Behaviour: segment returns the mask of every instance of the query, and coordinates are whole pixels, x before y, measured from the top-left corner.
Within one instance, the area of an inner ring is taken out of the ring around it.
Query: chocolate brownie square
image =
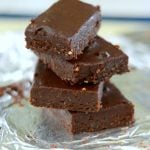
[[[55,128],[60,127],[70,134],[70,133],[77,134],[83,132],[92,132],[101,131],[106,129],[110,129],[120,127],[128,126],[134,123],[134,107],[132,103],[127,100],[115,86],[109,83],[105,84],[104,93],[102,100],[102,108],[97,112],[91,113],[93,112],[88,113],[71,111],[66,110],[54,109],[44,109],[43,111],[45,116],[49,121],[50,122],[58,122],[54,125],[57,127]]]
[[[72,86],[68,84],[67,84],[58,77],[43,64],[40,61],[37,66],[33,85],[31,90],[30,97],[30,101],[32,105],[40,107],[44,107],[61,109],[65,109],[74,111],[89,112],[98,112],[101,107],[101,101],[103,90],[103,81],[99,84],[95,85],[91,84],[92,85],[76,85]]]
[[[78,55],[82,54],[84,48],[88,46],[90,42],[92,42],[94,38],[95,37],[100,25],[101,16],[99,7],[96,7],[86,3],[76,0],[60,0],[47,10],[36,18],[31,21],[31,23],[27,28],[25,32],[26,37],[27,47],[35,51],[40,51],[45,52],[47,51],[54,52],[59,55],[63,58],[68,60],[75,59],[76,59]]]
[[[97,36],[94,41],[90,46],[85,49],[84,54],[79,57],[78,60],[73,60],[67,61],[61,58],[60,56],[50,52],[36,52],[37,56],[46,64],[51,68],[51,69],[57,76],[73,85],[77,83],[81,84],[82,83],[97,83],[101,81],[105,81],[109,79],[112,75],[126,73],[124,72],[128,72],[128,56],[120,50],[120,48],[108,42],[102,38]]]

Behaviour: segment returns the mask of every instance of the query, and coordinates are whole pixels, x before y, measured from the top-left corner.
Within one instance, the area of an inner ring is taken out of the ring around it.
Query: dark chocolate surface
[[[99,10],[98,8],[84,3],[77,0],[60,0],[59,2],[55,4],[49,9],[41,15],[35,20],[35,24],[38,26],[47,26],[49,27],[59,34],[59,33],[64,35],[68,37],[72,37],[80,28],[93,14]]]
[[[121,74],[127,72],[128,72],[128,56],[122,52],[118,46],[113,45],[102,38],[97,36],[94,41],[89,47],[84,50],[84,54],[79,57],[78,60],[75,60],[67,61],[61,58],[60,56],[50,52],[38,52],[40,53],[35,52],[43,62],[49,66],[61,79],[69,82],[72,84],[88,82],[91,82],[96,83],[100,81],[104,81],[109,79],[112,75],[117,74]]]
[[[101,101],[103,86],[103,82],[97,85],[78,85],[72,86],[68,84],[67,84],[58,77],[43,64],[39,61],[35,75],[34,83],[32,88],[31,91],[31,103],[36,106],[42,107],[46,107],[62,109],[66,109],[76,111],[90,112],[94,112],[99,110],[101,106]]]

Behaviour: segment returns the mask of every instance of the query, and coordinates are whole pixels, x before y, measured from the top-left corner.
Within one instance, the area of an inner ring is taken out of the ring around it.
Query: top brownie
[[[46,11],[40,15],[35,19],[31,21],[31,23],[27,28],[25,32],[26,37],[27,47],[37,51],[54,51],[60,55],[66,60],[77,59],[77,56],[83,53],[84,48],[86,47],[93,41],[97,31],[99,29],[101,17],[99,7],[95,7],[91,5],[81,2],[77,0],[60,0],[51,7]]]

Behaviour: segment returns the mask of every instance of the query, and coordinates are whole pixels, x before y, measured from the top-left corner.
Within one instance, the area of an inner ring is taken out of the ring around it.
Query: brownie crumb
[[[82,88],[82,91],[86,91],[86,88]]]
[[[85,84],[89,83],[86,79],[84,82],[85,83],[87,83]]]
[[[25,80],[23,81],[9,85],[4,87],[0,87],[0,96],[4,96],[2,95],[7,94],[11,96],[13,101],[14,101],[14,104],[17,103],[21,106],[22,106],[21,101],[23,98],[27,98],[28,96],[28,94],[27,94],[31,86],[31,82],[27,80]]]
[[[68,55],[73,55],[73,53],[74,52],[70,51],[69,50]]]
[[[75,72],[79,72],[80,68],[77,66],[74,70]]]
[[[100,69],[97,69],[96,73],[99,74],[100,73]]]
[[[120,49],[120,46],[119,45],[115,45],[116,48],[119,49]]]

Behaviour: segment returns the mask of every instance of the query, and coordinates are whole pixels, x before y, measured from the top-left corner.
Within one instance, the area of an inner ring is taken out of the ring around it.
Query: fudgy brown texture
[[[52,109],[46,110],[46,111],[45,115],[50,116],[51,121],[51,123],[53,119],[59,123],[59,126],[63,126],[68,131],[74,134],[80,133],[83,132],[91,132],[100,131],[105,129],[109,129],[113,128],[126,126],[131,125],[134,121],[134,108],[133,104],[126,99],[115,86],[109,83],[106,83],[104,90],[104,94],[102,100],[102,108],[98,111],[100,112],[91,113],[75,112],[64,110],[60,110]]]
[[[35,52],[39,57],[45,64],[48,64],[49,68],[55,72],[61,79],[66,81],[72,84],[72,85],[78,83],[87,83],[92,82],[90,83],[95,83],[108,80],[112,75],[117,74],[121,74],[128,71],[128,56],[121,51],[118,46],[115,46],[108,42],[102,38],[97,36],[94,41],[95,42],[85,49],[84,54],[79,57],[78,60],[75,60],[67,61],[62,58],[58,55],[51,52]]]
[[[82,54],[82,52],[84,49],[94,38],[95,37],[100,25],[101,16],[100,15],[100,11],[99,7],[95,7],[91,5],[81,2],[77,0],[60,0],[60,1],[56,3],[46,11],[36,18],[37,19],[32,20],[31,24],[28,26],[25,32],[27,45],[27,48],[30,48],[36,51],[51,51],[56,53],[65,59],[69,60],[74,59],[76,59],[78,55]]]
[[[39,61],[36,71],[33,86],[31,90],[30,100],[32,105],[42,107],[47,107],[61,109],[65,109],[74,111],[89,112],[98,112],[101,106],[101,100],[103,88],[103,82],[97,85],[76,85],[72,86],[68,84],[67,84],[59,78],[43,64]]]

